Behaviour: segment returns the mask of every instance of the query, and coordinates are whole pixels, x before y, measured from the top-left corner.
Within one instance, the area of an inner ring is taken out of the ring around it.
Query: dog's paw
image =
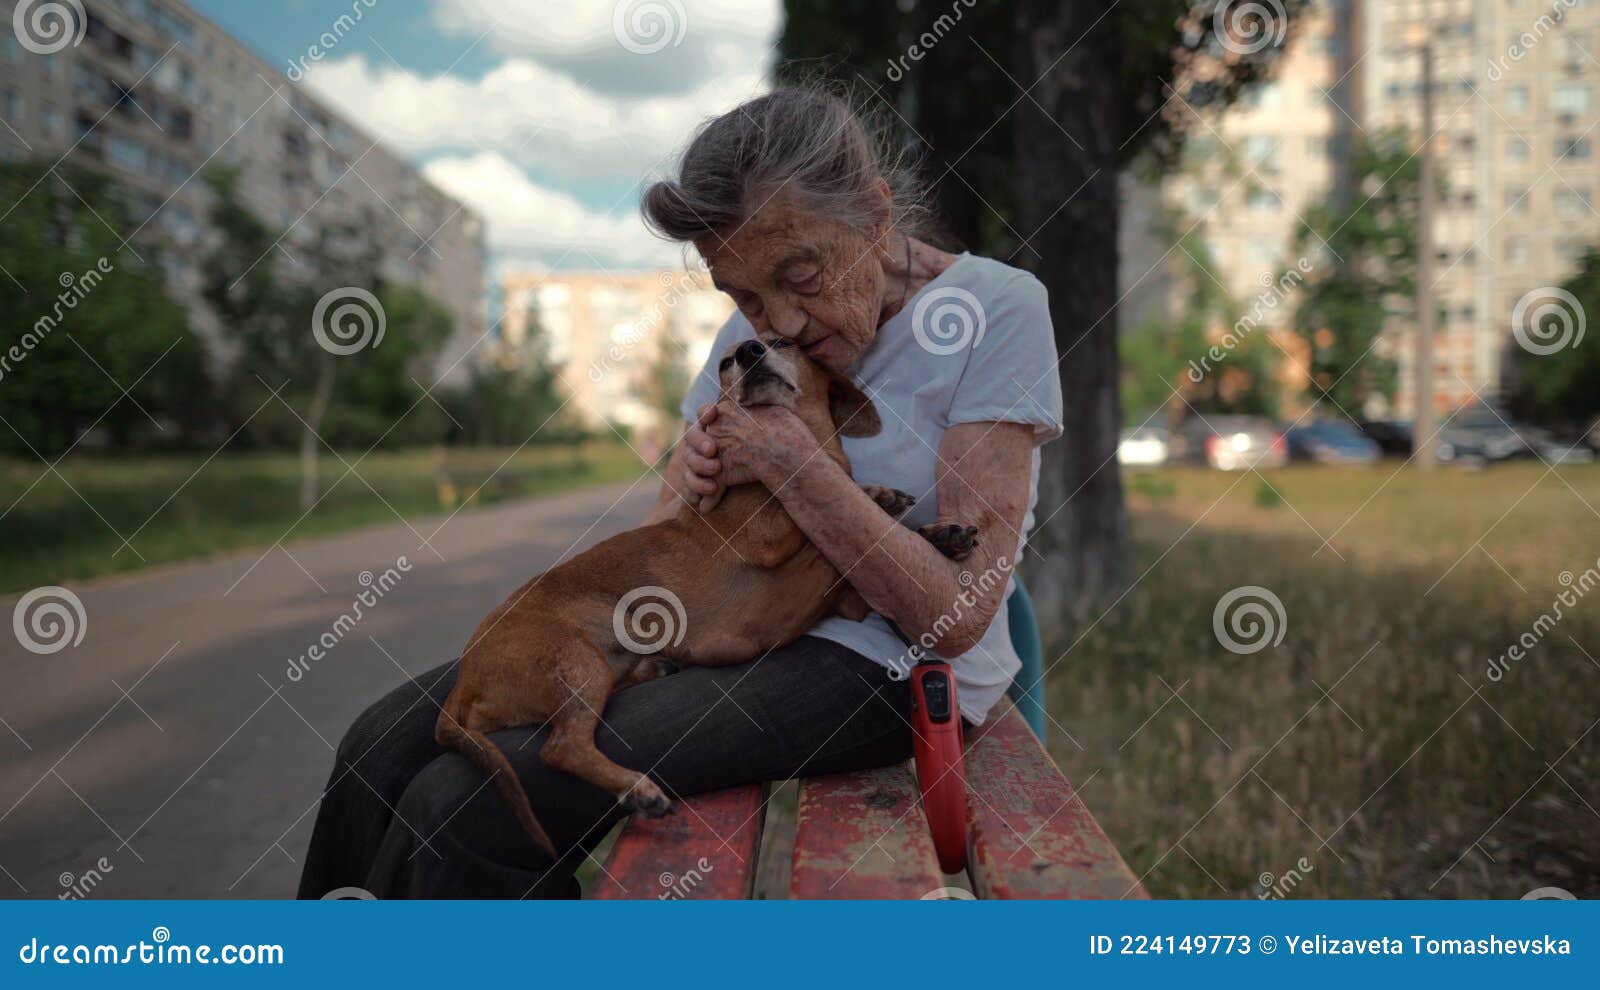
[[[880,508],[893,517],[898,518],[911,509],[916,504],[916,498],[908,493],[887,486],[869,485],[862,488]]]
[[[966,559],[978,543],[978,528],[956,524],[942,524],[936,523],[919,528],[918,533],[927,540],[946,557],[958,561]]]
[[[618,800],[627,811],[641,814],[648,818],[659,818],[669,813],[672,809],[672,803],[662,791],[649,778],[642,777]]]

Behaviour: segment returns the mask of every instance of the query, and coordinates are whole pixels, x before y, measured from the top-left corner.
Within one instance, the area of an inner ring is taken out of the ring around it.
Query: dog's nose
[[[750,368],[757,364],[763,357],[766,349],[759,341],[752,340],[742,343],[736,350],[734,356],[737,363],[741,368]]]

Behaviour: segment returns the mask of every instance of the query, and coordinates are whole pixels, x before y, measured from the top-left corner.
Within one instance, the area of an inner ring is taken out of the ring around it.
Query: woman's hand
[[[760,480],[771,488],[789,475],[804,457],[816,450],[816,440],[792,411],[772,406],[748,408],[729,403],[701,406],[697,419],[684,434],[685,485],[700,497],[698,509],[704,515],[717,505],[728,487]]]
[[[787,466],[792,472],[794,453],[808,454],[816,445],[813,436],[790,411],[776,407],[745,408],[731,403],[701,405],[696,420],[686,431],[683,443],[684,482],[689,491],[699,496],[698,511],[703,514],[712,510],[720,501],[727,488],[778,476]]]

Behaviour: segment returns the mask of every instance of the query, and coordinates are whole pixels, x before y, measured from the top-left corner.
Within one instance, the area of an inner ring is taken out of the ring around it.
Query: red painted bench
[[[967,740],[970,887],[980,898],[1145,898],[1141,884],[1014,708],[1008,702]],[[800,780],[789,898],[906,899],[947,896],[951,884],[939,868],[910,764],[863,772]],[[633,819],[625,825],[589,895],[602,899],[737,899],[750,897],[754,889],[769,791],[766,785],[749,785],[681,800],[675,814],[658,820]]]

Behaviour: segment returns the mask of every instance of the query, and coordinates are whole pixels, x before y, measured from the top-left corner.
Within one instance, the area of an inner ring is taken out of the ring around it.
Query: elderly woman
[[[643,215],[659,233],[697,249],[717,286],[737,303],[682,407],[688,430],[672,455],[651,521],[682,511],[706,511],[729,485],[760,481],[874,610],[863,622],[830,617],[796,642],[737,666],[689,669],[621,691],[611,699],[598,734],[600,750],[681,796],[751,782],[875,767],[907,759],[911,751],[905,666],[909,640],[952,661],[963,718],[980,723],[1020,667],[1001,615],[1012,569],[1032,523],[1040,445],[1061,433],[1061,401],[1045,292],[1033,276],[995,261],[942,251],[915,236],[922,216],[912,182],[884,156],[845,102],[817,91],[789,88],[752,100],[704,126],[682,157],[676,180],[656,183],[644,196]],[[539,762],[542,727],[496,733],[562,858],[553,863],[532,845],[478,769],[434,743],[433,721],[455,678],[452,662],[391,693],[359,717],[342,741],[304,867],[300,895],[319,898],[338,888],[361,887],[380,897],[556,897],[576,895],[575,867],[624,814],[612,795]],[[785,337],[827,368],[854,378],[876,402],[884,428],[875,436],[843,440],[855,477],[818,453],[818,443],[788,409],[718,406],[716,361],[729,345],[760,333]],[[936,521],[978,526],[981,536],[970,558],[956,564],[914,531]],[[890,519],[859,485],[889,485],[919,497],[906,519]]]

